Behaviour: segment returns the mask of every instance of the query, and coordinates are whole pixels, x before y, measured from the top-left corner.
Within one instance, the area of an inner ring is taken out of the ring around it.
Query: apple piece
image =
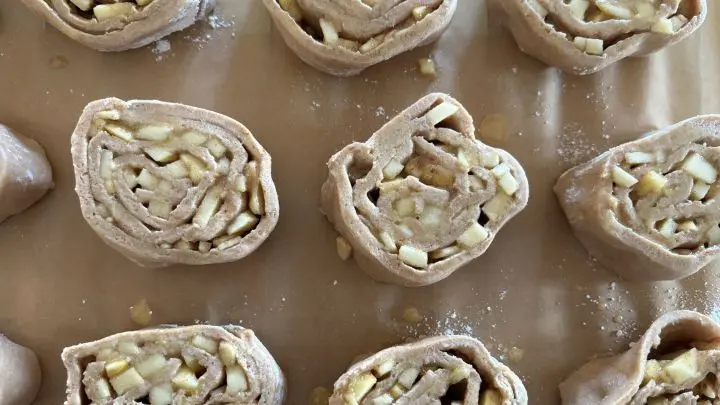
[[[192,155],[187,153],[180,154],[180,159],[186,166],[189,172],[189,177],[193,182],[194,184],[198,184],[204,177],[207,170],[205,163],[196,157]]]
[[[112,124],[107,124],[104,129],[111,135],[112,135],[128,142],[133,141],[133,135],[131,131],[121,126]],[[127,3],[115,3],[118,4],[129,4]],[[100,7],[99,5],[95,8]]]
[[[652,359],[647,361],[645,368],[643,380],[643,385],[648,383],[649,381],[653,380],[659,383],[663,381],[663,377],[664,373],[662,367],[658,361]]]
[[[466,151],[464,149],[460,148],[457,153],[457,157],[458,163],[461,168],[466,171],[470,170],[470,169],[475,163],[472,158],[472,155]]]
[[[373,405],[391,405],[396,400],[388,393],[386,393],[382,395],[373,399],[372,404]]]
[[[683,15],[682,14],[678,14],[670,18],[671,24],[672,22],[673,29],[676,33],[678,31],[688,23],[688,19]]]
[[[401,261],[410,266],[423,269],[428,267],[428,254],[420,249],[406,245],[402,245],[399,250],[399,257]]]
[[[415,7],[412,11],[413,18],[417,21],[419,21],[429,14],[429,10],[427,6],[417,6],[419,7]]]
[[[400,175],[404,168],[404,164],[394,159],[393,158],[383,169],[383,175],[386,180],[391,180],[396,178]]]
[[[579,19],[583,20],[588,9],[590,5],[589,0],[571,0],[568,6],[572,15]]]
[[[135,368],[140,375],[145,378],[149,378],[155,375],[159,372],[166,366],[167,362],[166,358],[162,354],[156,353],[150,355],[135,365]]]
[[[136,7],[131,3],[111,3],[109,4],[104,4],[96,5],[93,9],[93,13],[95,17],[98,21],[104,21],[115,18],[128,16],[134,12]]]
[[[140,348],[135,342],[127,341],[122,341],[118,343],[118,351],[121,353],[132,356],[137,355],[141,353],[141,349]]]
[[[625,154],[625,162],[630,165],[636,165],[641,164],[650,163],[655,161],[655,156],[652,154],[644,152],[640,152],[636,151],[637,152],[629,152]]]
[[[205,145],[213,156],[218,159],[225,155],[227,151],[227,147],[220,142],[217,138],[211,138]]]
[[[378,47],[382,42],[382,41],[381,37],[373,37],[360,46],[359,51],[363,54],[367,53]]]
[[[587,46],[588,38],[578,36],[573,39],[573,45],[579,50],[584,52]]]
[[[161,169],[171,177],[176,178],[183,178],[188,177],[189,173],[187,166],[181,161],[175,161],[165,166]]]
[[[430,258],[433,260],[439,261],[459,253],[463,251],[457,246],[453,245],[447,247],[436,250],[430,253]]]
[[[218,350],[219,343],[216,341],[203,335],[197,335],[193,337],[191,342],[194,346],[203,350],[211,354],[217,354]]]
[[[145,169],[143,169],[136,179],[137,183],[145,189],[150,190],[154,190],[157,186],[159,181],[158,178]]]
[[[483,167],[488,168],[493,168],[500,164],[500,158],[499,154],[493,151],[487,151],[482,153],[480,163]]]
[[[238,215],[234,221],[229,224],[227,229],[227,233],[231,235],[239,234],[243,234],[254,228],[259,222],[259,218],[252,213],[247,211]]]
[[[393,253],[397,251],[397,248],[396,243],[392,236],[386,231],[382,231],[379,235],[379,239],[383,244],[386,250]]]
[[[118,120],[122,117],[118,110],[113,109],[111,110],[107,110],[96,113],[95,117],[100,119],[113,120]],[[70,0],[77,6],[83,10],[88,11],[92,6],[94,0]],[[86,9],[80,6],[79,3],[83,4],[87,4],[90,6]]]
[[[336,249],[339,257],[344,261],[348,260],[351,256],[353,251],[352,247],[346,239],[339,235],[336,239]]]
[[[103,379],[100,379],[95,382],[95,386],[97,393],[101,398],[108,399],[112,397],[109,384],[108,384],[107,380]]]
[[[677,229],[682,232],[693,232],[698,230],[698,228],[695,222],[691,220],[690,220],[679,223]]]
[[[416,210],[416,201],[412,198],[405,198],[398,200],[395,204],[395,210],[401,217],[405,217],[410,216],[415,214]]]
[[[441,224],[443,211],[441,208],[431,205],[427,205],[424,209],[422,213],[419,218],[420,223],[425,227],[430,228],[437,228]]]
[[[100,175],[102,179],[107,180],[112,180],[113,170],[115,166],[113,160],[114,155],[112,151],[107,150],[103,150],[101,154],[100,167]]]
[[[510,167],[505,163],[501,163],[492,169],[491,172],[496,179],[498,179],[502,177],[506,174],[510,172]]]
[[[648,3],[641,3],[636,5],[635,4],[635,8],[636,16],[640,18],[650,18],[654,16],[656,12],[655,8],[652,4]]]
[[[339,39],[339,34],[338,30],[334,24],[330,21],[329,21],[324,18],[320,18],[319,23],[321,30],[323,34],[323,40],[326,45],[336,45]]]
[[[682,385],[691,380],[700,376],[700,372],[698,369],[698,362],[697,349],[693,348],[673,360],[663,368],[665,372],[675,384]]]
[[[596,0],[595,3],[596,7],[604,13],[609,15],[614,18],[628,20],[633,18],[633,12],[625,7],[614,4],[606,0]]]
[[[513,203],[513,198],[501,191],[500,191],[490,200],[482,207],[482,211],[483,211],[490,221],[494,221],[499,220],[505,215]]]
[[[220,358],[224,365],[229,367],[237,364],[237,348],[233,345],[225,341],[219,342],[219,350],[218,348]]]
[[[394,399],[397,399],[401,397],[408,390],[399,384],[396,384],[392,386],[388,392]]]
[[[430,58],[422,58],[418,60],[419,70],[422,75],[429,76],[436,76],[437,72],[434,61]]]
[[[226,394],[231,395],[235,395],[241,392],[247,391],[249,388],[249,383],[246,374],[244,370],[241,366],[236,365],[234,366],[227,367],[226,372]]]
[[[150,404],[153,405],[172,405],[173,395],[172,388],[170,384],[163,384],[158,386],[152,387],[149,394]]]
[[[675,233],[677,229],[678,225],[672,218],[668,218],[663,221],[663,222],[658,231],[660,234],[666,237],[672,237]]]
[[[173,131],[173,128],[167,125],[145,125],[137,130],[135,137],[142,140],[161,142],[167,140]],[[115,4],[121,4],[120,2]]]
[[[643,196],[650,194],[657,193],[661,191],[664,187],[668,180],[663,175],[653,171],[648,171],[641,179],[638,184],[636,188],[638,195]]]
[[[168,219],[172,210],[172,206],[168,201],[157,198],[155,198],[150,201],[148,208],[148,211],[150,214],[163,219]]]
[[[123,395],[128,391],[145,383],[145,381],[140,375],[135,368],[130,368],[118,375],[110,379],[110,383],[115,391],[119,395]]]
[[[227,235],[220,238],[216,238],[214,242],[217,243],[217,250],[221,251],[225,250],[237,245],[242,241],[242,237],[236,236]]]
[[[360,403],[365,396],[369,393],[377,382],[377,378],[369,371],[358,376],[351,380],[347,388],[347,392],[344,397],[346,401]]]
[[[195,131],[188,131],[183,133],[180,137],[184,142],[192,146],[199,146],[203,144],[208,140],[208,136]]]
[[[124,358],[124,356],[115,350],[108,348],[104,348],[106,349],[101,349],[96,356],[97,361],[101,361],[108,362],[118,359]]]
[[[425,114],[425,117],[431,126],[435,126],[454,115],[459,111],[459,107],[453,103],[447,102],[443,102],[433,108]]]
[[[125,359],[119,359],[109,362],[105,366],[105,371],[108,377],[111,378],[123,373],[123,372],[127,370],[130,366],[129,362]]]
[[[411,367],[401,372],[398,376],[398,383],[409,390],[413,386],[419,375],[421,370],[418,368]]]
[[[265,214],[265,209],[264,196],[258,180],[252,189],[250,194],[249,203],[249,207],[252,212],[257,215],[261,216]]]
[[[376,377],[381,378],[387,375],[391,372],[394,367],[396,363],[394,360],[390,359],[382,363],[374,368],[373,371]]]
[[[217,211],[220,205],[223,188],[218,185],[215,185],[208,190],[197,210],[193,219],[193,224],[202,227],[207,226],[211,218]]]
[[[136,3],[140,6],[142,7],[147,5],[151,3],[154,0],[136,0]]]
[[[199,382],[193,371],[188,366],[183,366],[172,379],[172,383],[176,388],[190,392],[194,392],[199,387]]]
[[[282,9],[286,11],[296,22],[300,22],[303,18],[302,12],[300,8],[296,2],[296,0],[278,0],[279,3]]]
[[[145,153],[151,157],[155,162],[162,163],[168,163],[173,161],[177,159],[177,154],[172,148],[161,146],[155,147],[148,147],[144,149]]]
[[[460,366],[452,370],[450,377],[450,384],[452,385],[457,383],[468,378],[471,372],[471,368],[468,366]]]
[[[671,20],[666,18],[661,18],[656,21],[651,27],[652,32],[664,35],[671,35],[675,34],[675,30],[673,24]]]
[[[469,249],[475,247],[489,238],[489,233],[483,226],[476,222],[475,222],[462,234],[458,237],[457,242],[462,248]]]
[[[493,388],[486,388],[482,393],[480,401],[480,405],[502,405],[503,401],[501,393],[497,390]]]
[[[692,188],[690,197],[694,200],[698,200],[699,201],[704,199],[707,195],[711,187],[710,185],[699,181],[694,184]]]
[[[713,184],[717,179],[718,173],[714,166],[707,161],[704,157],[696,153],[693,153],[687,157],[682,166],[682,169],[697,179],[709,184]]]
[[[507,195],[511,196],[515,194],[519,189],[519,184],[517,180],[513,176],[513,175],[507,172],[497,181],[500,187]]]

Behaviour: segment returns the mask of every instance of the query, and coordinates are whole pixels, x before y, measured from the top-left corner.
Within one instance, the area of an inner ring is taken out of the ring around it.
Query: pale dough
[[[31,404],[38,392],[41,382],[41,370],[37,357],[33,351],[17,344],[11,341],[0,333],[0,405],[27,405]]]

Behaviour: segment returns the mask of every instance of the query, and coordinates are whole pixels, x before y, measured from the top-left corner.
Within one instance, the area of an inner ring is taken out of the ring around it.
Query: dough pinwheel
[[[409,50],[435,41],[449,25],[457,6],[457,0],[263,0],[286,43],[303,61],[319,70],[338,76],[349,76],[357,74],[365,69]]]
[[[509,368],[492,357],[483,345],[476,339],[464,336],[441,336],[424,339],[418,342],[392,347],[379,352],[353,365],[335,384],[334,392],[329,401],[329,405],[382,405],[437,404],[488,405],[526,405],[528,400],[526,391],[521,381]]]
[[[492,0],[496,8],[500,10],[505,23],[511,31],[521,50],[547,64],[575,74],[589,74],[594,73],[626,57],[646,55],[681,41],[696,31],[705,20],[707,13],[706,0]]]
[[[176,264],[204,264],[228,262],[241,259],[256,250],[273,230],[279,215],[278,197],[271,176],[271,157],[243,125],[224,115],[193,107],[156,101],[124,101],[117,99],[105,99],[90,103],[84,110],[72,138],[72,152],[77,184],[76,189],[85,219],[106,243],[140,265],[154,267]]]
[[[663,315],[654,322],[644,335],[623,354],[594,360],[583,366],[559,385],[563,405],[674,405],[687,404],[708,405],[717,403],[720,384],[717,377],[720,372],[720,326],[709,317],[691,311],[678,311]]]
[[[216,326],[199,325],[186,327],[168,327],[121,333],[92,342],[65,348],[61,356],[68,373],[66,405],[96,404],[161,405],[179,404],[196,405],[228,403],[255,405],[282,405],[285,395],[285,379],[281,370],[271,355],[251,330],[235,326],[220,327]]]
[[[54,27],[72,39],[98,51],[122,51],[144,46],[168,35],[173,32],[182,30],[192,25],[198,20],[205,18],[215,5],[215,0],[117,0],[113,1],[99,0],[21,0],[33,11],[44,18]]]
[[[322,204],[325,213],[338,231],[352,246],[354,256],[361,268],[378,280],[409,286],[428,285],[446,278],[461,266],[484,253],[505,223],[524,208],[528,201],[529,187],[522,167],[509,153],[483,144],[475,139],[472,118],[459,102],[444,94],[432,94],[423,98],[391,120],[366,142],[349,144],[328,161],[329,176],[322,189]]]
[[[589,162],[571,169],[562,175],[554,189],[576,235],[594,257],[623,277],[635,280],[673,280],[689,276],[715,261],[720,255],[720,209],[718,169],[720,165],[720,137],[716,134],[720,124],[720,116],[702,116],[692,118],[634,141],[616,147]]]

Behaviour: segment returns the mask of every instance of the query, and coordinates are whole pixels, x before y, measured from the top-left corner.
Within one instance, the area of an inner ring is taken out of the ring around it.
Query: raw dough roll
[[[529,189],[525,174],[519,163],[508,152],[487,146],[476,140],[472,118],[459,102],[444,94],[429,94],[395,117],[364,143],[351,143],[328,161],[329,176],[322,189],[322,204],[325,213],[338,231],[352,246],[355,258],[362,269],[378,280],[409,286],[423,286],[442,280],[473,259],[483,254],[506,222],[520,212],[527,204]]]
[[[42,147],[35,141],[17,133],[0,124],[0,224],[10,216],[21,213],[39,200],[53,187],[52,170]]]
[[[631,142],[616,147],[590,161],[569,170],[561,176],[555,187],[556,194],[577,237],[594,257],[623,277],[632,280],[674,280],[689,276],[715,261],[720,253],[720,208],[718,172],[720,165],[720,116],[700,116],[684,121]]]
[[[193,107],[156,101],[124,101],[117,99],[105,99],[90,103],[85,109],[72,137],[72,152],[76,178],[76,189],[85,219],[105,242],[139,265],[153,267],[181,264],[197,265],[235,261],[245,257],[259,247],[276,226],[279,213],[278,197],[271,176],[271,157],[242,124],[221,114]]]
[[[41,370],[35,353],[31,350],[15,343],[0,333],[0,377],[0,404],[5,405],[30,405],[35,398],[40,387],[41,381]]]
[[[436,41],[449,24],[456,9],[458,0],[263,0],[286,43],[303,61],[317,69],[338,76],[356,75],[365,69],[409,50]]]
[[[549,65],[557,67],[567,72],[581,75],[594,73],[626,57],[646,55],[681,41],[691,35],[705,20],[707,13],[706,0],[491,0],[494,7],[499,10],[503,21],[510,30],[522,51]]]
[[[639,341],[633,344],[629,350],[620,355],[593,360],[582,367],[559,385],[563,405],[699,405],[716,403],[720,385],[717,377],[720,373],[720,325],[704,315],[690,311],[678,311],[663,315],[655,321]]]
[[[439,336],[425,339],[415,343],[391,347],[355,364],[335,383],[334,392],[329,401],[329,405],[401,405],[424,404],[491,405],[523,405],[528,403],[527,393],[521,381],[509,368],[492,357],[483,345],[476,339],[464,336]]]
[[[180,404],[190,405],[234,403],[260,405],[279,405],[283,403],[286,389],[283,373],[271,355],[251,330],[236,326],[217,326],[198,325],[186,327],[168,327],[120,333],[96,341],[65,348],[61,356],[68,373],[66,405],[99,404],[135,405],[144,404],[159,405]]]
[[[44,18],[57,29],[72,39],[98,51],[121,51],[142,47],[177,31],[183,30],[206,16],[215,5],[215,0],[31,0],[22,0],[30,9]]]

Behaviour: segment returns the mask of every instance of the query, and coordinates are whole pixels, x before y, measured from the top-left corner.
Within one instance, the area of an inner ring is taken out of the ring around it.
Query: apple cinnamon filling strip
[[[707,11],[706,0],[493,0],[502,9],[504,20],[512,32],[521,49],[546,63],[576,74],[586,74],[593,73],[625,57],[636,55],[641,56],[678,42],[693,33],[704,21]]]
[[[691,311],[676,311],[664,315],[657,319],[643,336],[625,353],[611,357],[596,359],[583,366],[559,385],[563,405],[711,405],[720,402],[720,384],[717,377],[720,372],[720,325],[707,316]]]
[[[155,41],[171,33],[186,28],[207,15],[215,5],[215,0],[22,0],[26,5],[49,21],[53,26],[73,39],[100,51],[120,51],[140,47]]]
[[[339,76],[355,75],[366,68],[409,50],[436,40],[448,26],[457,6],[457,0],[267,0],[263,1],[288,45],[304,61],[317,69]]]
[[[232,403],[279,405],[283,403],[286,388],[283,374],[276,362],[251,330],[235,326],[220,327],[216,326],[199,325],[187,327],[167,327],[120,333],[103,339],[66,348],[62,353],[62,359],[68,373],[66,405],[133,404],[165,405],[176,404],[194,405]]]
[[[493,358],[481,343],[475,339],[464,336],[443,336],[428,338],[415,343],[391,347],[355,364],[335,383],[334,392],[329,401],[329,405],[375,405],[434,404],[469,405],[516,405],[527,404],[527,393],[520,379],[507,367]]]
[[[674,279],[689,275],[716,259],[720,250],[720,212],[718,172],[720,165],[720,139],[712,128],[720,123],[719,116],[706,116],[693,118],[644,138],[618,146],[590,162],[572,169],[563,175],[556,186],[556,191],[577,234],[607,233],[592,240],[585,238],[585,244],[592,253],[599,252],[598,258],[627,278]],[[612,252],[613,242],[598,246],[603,238],[623,242],[623,246]],[[627,260],[617,260],[625,255]]]
[[[427,285],[441,280],[471,260],[483,254],[503,225],[526,206],[529,191],[527,180],[520,164],[507,152],[483,144],[474,138],[474,127],[469,113],[455,100],[445,94],[432,94],[425,97],[390,121],[366,142],[351,144],[332,157],[328,164],[329,176],[322,190],[324,211],[341,235],[348,240],[361,267],[379,280],[410,286]]]
[[[105,99],[88,104],[72,137],[72,149],[77,183],[76,187],[84,217],[104,241],[141,266],[162,266],[175,263],[204,264],[235,261],[253,252],[269,235],[276,225],[279,211],[277,196],[270,172],[270,156],[244,126],[228,117],[213,112],[192,107],[155,101],[124,101],[116,99]]]

